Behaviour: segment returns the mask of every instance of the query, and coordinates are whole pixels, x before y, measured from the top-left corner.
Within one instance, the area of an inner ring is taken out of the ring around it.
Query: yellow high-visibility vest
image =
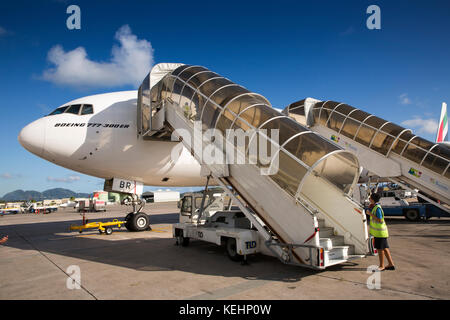
[[[385,223],[384,218],[384,213],[380,205],[379,204],[375,205],[371,212],[375,217],[377,208],[380,208],[382,215],[381,223],[376,222],[371,215],[370,219],[369,230],[371,235],[378,238],[388,238],[389,236],[387,226]]]

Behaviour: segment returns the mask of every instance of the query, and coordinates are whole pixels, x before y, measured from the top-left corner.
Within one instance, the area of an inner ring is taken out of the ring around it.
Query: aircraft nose
[[[19,134],[18,140],[23,147],[30,152],[40,157],[43,154],[45,142],[45,130],[46,126],[45,123],[45,119],[39,119],[24,127]]]

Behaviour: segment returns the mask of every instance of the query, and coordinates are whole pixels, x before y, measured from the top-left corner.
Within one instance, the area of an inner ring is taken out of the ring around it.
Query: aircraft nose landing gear
[[[136,232],[140,231],[151,230],[150,224],[150,220],[148,215],[141,211],[145,205],[145,201],[139,199],[136,195],[132,195],[132,197],[128,197],[123,200],[121,204],[127,205],[131,205],[133,208],[133,212],[128,213],[125,219],[126,223],[125,226],[127,230]]]
[[[125,218],[126,223],[125,226],[129,231],[140,231],[151,230],[150,224],[150,220],[147,214],[146,214],[142,212],[130,212]]]

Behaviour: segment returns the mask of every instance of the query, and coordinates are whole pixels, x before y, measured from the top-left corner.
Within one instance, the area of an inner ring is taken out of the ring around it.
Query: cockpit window
[[[84,105],[79,104],[76,104],[72,105],[67,105],[56,109],[48,115],[56,115],[64,113],[69,113],[79,115],[77,114],[83,115],[94,114],[93,105],[89,104],[82,104]],[[81,108],[81,113],[80,111]]]
[[[83,107],[82,112],[81,110],[81,115],[93,114],[93,105],[88,104],[84,104]]]
[[[81,104],[74,104],[76,105],[72,105],[64,112],[66,113],[70,113],[78,115],[81,107]]]
[[[62,106],[64,107],[60,107],[56,109],[48,115],[55,115],[63,113],[67,108],[69,106]]]

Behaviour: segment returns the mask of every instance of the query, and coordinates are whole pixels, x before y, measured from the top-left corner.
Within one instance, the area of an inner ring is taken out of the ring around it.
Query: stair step
[[[323,219],[318,219],[318,222],[319,228],[325,228],[325,220]]]
[[[320,238],[319,241],[320,246],[324,248],[324,250],[331,250],[333,248],[333,244],[331,239],[329,238]]]
[[[354,245],[348,245],[344,243],[344,240],[342,236],[335,236],[331,238],[320,238],[319,241],[320,246],[324,248],[324,250],[331,250],[334,248],[338,248],[343,246],[348,247],[348,253],[349,255],[353,254],[355,249]]]
[[[334,235],[329,237],[331,240],[333,244],[333,246],[340,246],[345,245],[344,238],[344,236],[336,235]]]
[[[346,246],[350,247],[348,249],[348,255],[350,256],[354,254],[355,250],[355,246],[351,244],[349,245],[346,244]]]
[[[329,227],[325,226],[325,219],[318,219],[318,224],[320,229],[319,234],[319,240],[320,246],[324,248],[325,252],[325,265],[327,266],[342,263],[351,259],[356,259],[361,257],[358,255],[354,255],[355,249],[355,245],[348,245],[345,243],[344,236],[334,234],[335,230],[333,227]]]
[[[349,246],[335,246],[332,250],[326,251],[327,257],[328,255],[328,260],[334,260],[338,259],[347,260],[349,255],[348,252]]]
[[[334,228],[330,227],[322,227],[324,228],[320,228],[319,234],[321,238],[333,237],[334,235]]]

